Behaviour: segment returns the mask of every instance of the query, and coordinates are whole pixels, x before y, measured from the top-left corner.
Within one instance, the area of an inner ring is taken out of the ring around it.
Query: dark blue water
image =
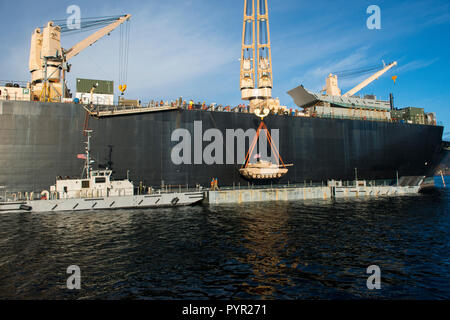
[[[442,188],[430,194],[405,197],[366,200],[318,201],[211,207],[202,206],[170,209],[49,214],[0,214],[0,298],[43,299],[184,299],[233,299],[378,298],[417,299],[450,299],[450,234],[450,190]],[[71,291],[66,288],[66,270],[69,265],[78,265],[81,269],[81,290]],[[381,290],[368,290],[366,268],[371,265],[378,265],[381,270]]]

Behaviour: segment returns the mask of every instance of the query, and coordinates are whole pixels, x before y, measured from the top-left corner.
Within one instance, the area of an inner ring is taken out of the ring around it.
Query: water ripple
[[[374,199],[368,200],[317,201],[255,204],[238,206],[194,207],[128,211],[100,211],[79,213],[19,214],[0,214],[0,298],[41,299],[297,299],[339,298],[344,299],[366,298],[429,299],[450,299],[449,266],[450,238],[448,232],[450,226],[449,191],[441,190],[435,193],[410,197]],[[71,291],[66,288],[66,267],[77,264],[81,269],[82,290]],[[366,268],[374,264],[380,266],[382,274],[382,290],[368,291]]]

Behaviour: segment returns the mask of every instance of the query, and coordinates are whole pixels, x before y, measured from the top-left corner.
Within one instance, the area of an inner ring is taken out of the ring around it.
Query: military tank
[[[256,163],[250,164],[249,163],[247,167],[239,169],[240,174],[246,179],[251,180],[259,180],[278,179],[283,177],[288,171],[287,166],[292,166],[292,164],[282,165],[275,164],[269,161],[261,160],[263,159],[258,159]]]

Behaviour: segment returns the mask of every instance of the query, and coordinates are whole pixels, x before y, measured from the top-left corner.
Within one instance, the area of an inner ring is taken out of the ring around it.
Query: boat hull
[[[272,115],[264,119],[270,130],[278,130],[280,154],[284,162],[293,164],[288,173],[280,179],[280,183],[297,183],[326,181],[330,179],[341,180],[354,180],[356,175],[361,179],[394,179],[398,176],[431,176],[443,155],[442,141],[443,127],[437,126],[341,119],[310,118]],[[209,129],[217,129],[225,137],[228,129],[256,129],[260,121],[255,115],[244,113],[191,110],[170,111],[89,119],[89,128],[93,130],[92,154],[99,164],[110,167],[117,178],[126,177],[128,169],[130,179],[137,185],[141,180],[143,185],[158,188],[162,185],[192,187],[198,184],[208,188],[212,178],[217,178],[220,187],[249,183],[238,173],[243,164],[238,162],[236,144],[232,149],[225,143],[223,149],[223,163],[206,164],[204,159],[196,163],[195,144],[200,139],[201,150],[205,152],[211,141],[202,141],[202,135]],[[85,111],[81,105],[71,104],[0,101],[0,185],[11,191],[42,191],[55,182],[55,176],[80,176],[85,161],[77,159],[76,155],[84,152],[84,142],[86,138],[82,133],[84,125]],[[191,135],[191,163],[178,164],[173,161],[173,151],[180,141],[172,138],[176,129],[183,129]],[[231,151],[234,155],[234,162],[228,165],[225,159]],[[201,125],[200,138],[197,134],[196,123]],[[245,144],[248,151],[251,139]]]
[[[167,193],[144,195],[92,198],[59,199],[55,200],[35,200],[11,203],[0,203],[0,213],[23,212],[34,212],[32,213],[75,211],[98,210],[128,209],[135,208],[148,208],[171,207],[192,205],[202,201],[204,197],[203,192],[181,192],[177,193]]]

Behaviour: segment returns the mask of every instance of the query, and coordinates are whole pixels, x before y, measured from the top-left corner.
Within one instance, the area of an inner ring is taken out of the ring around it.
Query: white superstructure
[[[128,196],[134,194],[134,186],[128,179],[115,181],[111,179],[112,170],[94,170],[90,172],[90,177],[85,179],[57,179],[56,184],[50,187],[50,198],[62,199],[77,198],[107,197],[116,196]]]

